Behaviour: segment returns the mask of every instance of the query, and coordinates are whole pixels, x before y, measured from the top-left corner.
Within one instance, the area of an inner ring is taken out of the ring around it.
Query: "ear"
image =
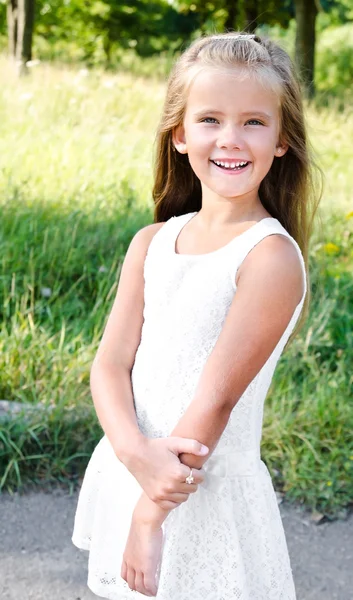
[[[184,128],[183,125],[179,125],[173,130],[172,135],[172,140],[175,147],[178,152],[182,154],[187,154],[187,147]]]
[[[280,157],[284,155],[287,151],[289,146],[287,143],[283,142],[278,142],[278,145],[277,143],[276,147],[274,155],[277,157]]]

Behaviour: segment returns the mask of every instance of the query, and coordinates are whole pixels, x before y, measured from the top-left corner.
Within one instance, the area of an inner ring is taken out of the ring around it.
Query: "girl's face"
[[[191,167],[201,182],[203,199],[231,198],[236,197],[255,200],[261,182],[269,171],[275,156],[283,156],[288,146],[279,143],[280,122],[280,109],[278,96],[273,92],[264,88],[261,83],[250,77],[240,79],[237,75],[237,68],[224,72],[220,72],[214,69],[205,69],[196,76],[189,90],[184,121],[173,133],[173,139],[176,149],[182,153],[187,153]]]

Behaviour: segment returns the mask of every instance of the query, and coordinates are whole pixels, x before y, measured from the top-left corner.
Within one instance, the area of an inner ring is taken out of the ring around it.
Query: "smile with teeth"
[[[248,161],[234,162],[226,162],[215,160],[210,160],[216,165],[225,169],[235,170],[239,170],[243,168],[249,164],[249,162]]]

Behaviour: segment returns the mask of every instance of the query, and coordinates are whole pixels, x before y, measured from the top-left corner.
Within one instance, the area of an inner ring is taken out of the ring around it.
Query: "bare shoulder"
[[[141,259],[145,258],[148,248],[153,238],[165,223],[166,222],[159,222],[157,223],[150,224],[143,227],[137,231],[132,239],[129,247],[128,254],[132,254],[139,255]]]
[[[136,240],[136,245],[146,245],[148,247],[153,238],[156,234],[162,227],[166,222],[159,222],[157,223],[153,223],[145,226],[138,230],[132,240]]]
[[[140,234],[146,236],[146,238],[150,237],[152,239],[153,237],[165,223],[165,221],[162,222],[154,223],[145,226],[140,229],[138,233],[142,232]]]
[[[253,248],[246,257],[238,270],[236,280],[236,284],[253,281],[253,282],[265,279],[269,285],[276,289],[280,286],[286,289],[293,299],[294,304],[299,303],[304,291],[304,276],[301,261],[297,249],[291,240],[287,236],[280,234],[272,234],[267,236]]]

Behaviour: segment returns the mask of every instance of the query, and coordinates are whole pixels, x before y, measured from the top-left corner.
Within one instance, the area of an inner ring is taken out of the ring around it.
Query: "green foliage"
[[[62,481],[77,480],[77,473],[84,469],[91,452],[92,444],[101,434],[101,429],[93,414],[92,406],[86,401],[86,408],[82,403],[78,414],[75,406],[61,401],[50,411],[47,407],[41,408],[40,404],[30,416],[18,414],[17,418],[0,422],[0,461],[1,469],[0,490],[6,486],[9,491],[21,488],[25,479],[29,479],[33,482],[57,480]]]
[[[2,36],[6,34],[6,1],[2,0],[0,0],[0,36]]]
[[[124,3],[118,3],[114,0],[96,0],[88,4],[85,0],[72,0],[64,4],[58,0],[49,4],[44,0],[38,0],[36,34],[43,37],[52,47],[65,43],[69,45],[73,43],[80,58],[91,64],[104,61],[111,62],[112,53],[118,49],[125,49],[134,48],[137,54],[141,56],[148,56],[159,52],[179,48],[185,39],[189,39],[192,31],[199,26],[198,16],[194,13],[182,14],[178,12],[168,3],[163,0],[134,0]]]
[[[348,23],[339,27],[328,27],[321,33],[317,52],[316,84],[319,92],[324,92],[328,95],[344,96],[347,92],[350,94],[353,87],[353,23]]]
[[[290,19],[294,17],[293,3],[289,0],[249,0],[236,3],[236,17],[231,29],[236,29],[243,30],[247,14],[256,15],[259,26],[263,24],[273,25],[278,24],[284,27],[288,26]],[[210,32],[223,29],[227,16],[232,4],[232,0],[214,0],[211,2],[203,2],[203,0],[179,0],[174,3],[181,12],[192,11],[200,15],[201,29],[206,32]]]
[[[320,8],[324,11],[327,22],[331,25],[340,25],[353,20],[353,5],[351,0],[320,0]]]

